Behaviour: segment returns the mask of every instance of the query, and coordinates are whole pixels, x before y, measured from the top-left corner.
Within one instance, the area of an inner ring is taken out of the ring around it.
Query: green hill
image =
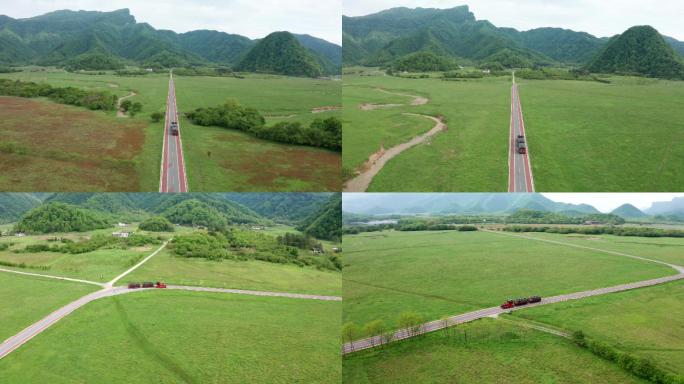
[[[244,205],[260,215],[274,220],[292,223],[305,219],[315,212],[329,200],[330,193],[296,193],[282,192],[280,193],[228,193],[224,196],[229,200]]]
[[[323,70],[320,64],[312,54],[298,42],[295,36],[288,32],[273,32],[254,46],[240,62],[236,65],[235,70],[242,71],[272,73],[293,76],[317,77],[323,75]]]
[[[127,63],[156,68],[181,67],[216,64],[226,66],[234,66],[259,43],[246,37],[217,31],[199,30],[180,34],[166,30],[158,30],[145,23],[138,23],[127,8],[110,12],[62,10],[31,18],[15,19],[0,14],[0,65],[25,65],[30,64],[66,66],[71,69],[99,70],[120,68]],[[341,47],[321,39],[306,35],[297,35],[298,40],[317,65],[322,67],[323,72],[331,74],[339,73],[341,66]]]
[[[334,193],[326,203],[315,212],[308,217],[299,225],[298,229],[303,232],[316,238],[337,241],[341,240],[341,235],[342,225],[341,221],[342,205],[342,197],[340,193]]]
[[[634,206],[630,204],[624,204],[612,211],[611,214],[619,216],[625,219],[636,218],[644,218],[649,216]]]
[[[39,233],[68,232],[80,232],[110,227],[110,224],[104,214],[63,203],[49,203],[37,207],[28,212],[15,226],[14,230],[18,232]]]
[[[186,200],[167,209],[163,212],[163,216],[172,223],[176,224],[194,226],[203,226],[212,230],[218,230],[226,228],[228,224],[226,217],[213,207],[204,202],[194,199]]]
[[[20,218],[27,212],[37,206],[42,202],[39,199],[32,195],[27,193],[0,193],[0,223],[4,223],[16,221]]]
[[[392,70],[399,71],[417,72],[424,71],[447,71],[456,68],[457,66],[456,62],[449,58],[428,51],[426,52],[419,52],[402,57],[396,60],[392,65]]]
[[[605,47],[588,65],[587,69],[593,72],[612,73],[634,73],[654,77],[670,79],[684,79],[684,59],[680,56],[667,44],[662,36],[653,28],[649,26],[636,26],[629,29],[622,34],[612,38]]]

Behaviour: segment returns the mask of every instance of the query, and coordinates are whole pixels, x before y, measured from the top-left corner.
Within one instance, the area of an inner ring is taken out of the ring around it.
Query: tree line
[[[115,110],[117,106],[118,97],[106,91],[102,91],[84,90],[72,87],[54,87],[48,84],[40,84],[32,82],[25,82],[18,80],[0,79],[0,95],[30,98],[45,97],[57,103],[84,107],[93,110],[102,110],[106,111]]]
[[[340,151],[342,143],[342,123],[336,116],[325,119],[316,119],[307,127],[299,122],[280,122],[268,127],[264,117],[254,108],[242,106],[235,100],[231,99],[222,105],[214,107],[198,108],[191,112],[187,113],[187,117],[195,124],[203,126],[217,126],[225,128],[240,130],[262,139],[292,144],[320,147]]]
[[[68,232],[83,232],[98,229],[106,228],[111,226],[107,218],[97,212],[77,207],[63,203],[48,203],[35,208],[27,213],[14,227],[14,232],[41,233]]]
[[[664,229],[648,227],[622,227],[600,226],[587,226],[579,227],[563,226],[559,227],[533,226],[506,226],[502,230],[512,232],[542,232],[562,234],[581,234],[592,235],[609,234],[619,236],[648,237],[675,237],[677,238],[684,237],[684,230]]]

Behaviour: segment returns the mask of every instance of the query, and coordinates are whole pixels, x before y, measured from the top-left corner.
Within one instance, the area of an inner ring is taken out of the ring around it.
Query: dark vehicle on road
[[[156,283],[155,287],[158,288],[167,288],[167,287],[166,283],[162,282],[156,282]]]
[[[517,152],[520,154],[526,154],[526,146],[525,139],[523,135],[518,135],[516,140],[516,144]]]
[[[525,305],[529,303],[529,299],[527,298],[519,298],[515,300],[514,303],[515,306],[520,306]]]
[[[177,136],[179,135],[179,131],[177,122],[173,121],[170,125],[170,131],[173,136]]]
[[[154,283],[152,282],[143,282],[142,285],[143,288],[152,288],[154,287]]]
[[[514,307],[514,301],[512,300],[506,300],[500,307],[503,309],[509,309],[513,307]]]
[[[529,298],[529,303],[534,303],[541,302],[541,300],[542,300],[540,296],[533,296]]]
[[[128,286],[129,289],[136,289],[141,287],[141,284],[136,282],[131,282],[133,283],[129,283]]]

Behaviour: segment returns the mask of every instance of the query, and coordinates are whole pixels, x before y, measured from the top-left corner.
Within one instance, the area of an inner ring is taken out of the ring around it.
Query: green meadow
[[[0,361],[3,383],[45,382],[58,383],[90,382],[223,383],[289,383],[298,382],[339,383],[341,375],[339,355],[339,325],[340,303],[209,293],[156,290],[128,294],[99,300],[87,305],[48,329],[42,334]]]
[[[640,357],[648,358],[659,366],[673,373],[684,375],[684,348],[681,341],[684,336],[684,282],[679,281],[666,284],[635,290],[594,297],[514,312],[514,316],[541,322],[572,331],[581,330],[590,338],[605,342],[621,351]]]
[[[99,289],[98,286],[51,279],[0,272],[0,342],[12,336],[61,307],[83,296]]]
[[[388,327],[397,327],[397,319],[402,312],[411,311],[421,314],[427,321],[498,305],[506,299],[536,295],[547,296],[580,291],[674,274],[675,270],[662,265],[598,252],[486,232],[429,231],[413,232],[384,231],[345,236],[343,242],[345,253],[345,269],[343,277],[344,322],[353,322],[360,326],[376,319],[382,319]]]
[[[183,146],[190,190],[213,191],[261,191],[272,190],[295,191],[334,191],[340,189],[339,173],[341,161],[340,153],[316,148],[271,142],[255,138],[242,132],[215,127],[201,127],[192,124],[181,115]],[[113,171],[109,178],[119,177],[123,179],[118,185],[131,185],[130,190],[143,191],[157,191],[163,138],[163,122],[152,123],[148,117],[152,112],[164,111],[168,89],[168,74],[154,74],[143,76],[90,75],[51,70],[35,70],[0,75],[4,78],[48,83],[54,86],[68,86],[97,90],[107,90],[121,97],[134,92],[138,94],[128,100],[143,103],[143,110],[133,118],[115,118],[115,112],[93,112],[82,109],[55,105],[55,109],[75,110],[90,116],[93,121],[102,121],[96,143],[111,148],[112,125],[133,124],[138,128],[135,137],[126,136],[118,141],[131,140],[129,151],[124,159],[127,173]],[[317,117],[339,116],[341,82],[337,81],[248,74],[243,78],[175,76],[178,109],[181,114],[199,107],[215,106],[232,98],[244,105],[256,108],[266,117],[268,125],[284,120],[301,122],[307,124]],[[93,185],[92,190],[118,191],[126,188],[105,184],[106,178],[102,176],[93,181],[87,170],[89,166],[81,161],[69,165],[73,170],[61,177]],[[41,167],[46,169],[39,178],[29,180],[17,186],[16,190],[69,190],[69,188],[39,188],[57,184],[51,178],[58,172],[48,172],[56,159],[49,159]],[[63,138],[56,143],[72,142],[83,145],[83,138],[93,134],[79,131]],[[45,124],[61,127],[74,118],[59,118],[50,120],[46,117]],[[11,158],[3,162],[10,168],[17,167],[20,159]],[[44,151],[46,146],[31,148],[31,140],[25,140],[31,152]],[[17,171],[15,184],[19,184],[23,172]],[[326,108],[319,112],[316,108]]]
[[[223,288],[274,291],[328,295],[341,295],[341,273],[337,272],[318,270],[314,268],[278,264],[255,260],[241,261],[226,260],[216,261],[203,259],[174,257],[168,251],[163,251],[127,277],[125,281],[163,281],[170,284],[182,285],[205,286]]]
[[[604,383],[617,384],[648,383],[625,372],[617,366],[594,356],[588,351],[580,348],[570,341],[556,336],[491,319],[484,319],[458,326],[456,330],[442,331],[431,333],[409,341],[393,343],[382,348],[357,352],[346,356],[343,360],[343,384],[386,384],[489,383],[509,383],[532,384],[544,383],[563,384],[585,384]]]
[[[403,115],[411,113],[445,117],[448,129],[432,137],[428,142],[405,151],[387,163],[370,185],[369,191],[505,191],[507,176],[507,158],[510,104],[510,77],[483,79],[475,81],[443,81],[439,79],[409,79],[378,75],[373,76],[344,75],[343,106],[344,140],[343,163],[345,177],[349,178],[369,157],[383,146],[388,148],[429,130],[435,124],[430,120],[420,117]],[[426,97],[429,102],[419,106],[410,106],[411,97],[393,95],[382,92],[377,88],[391,92]],[[389,104],[404,104],[400,106],[385,109],[363,110],[359,107],[364,103]]]

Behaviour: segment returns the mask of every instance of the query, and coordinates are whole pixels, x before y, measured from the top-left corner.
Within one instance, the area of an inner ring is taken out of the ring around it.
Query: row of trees
[[[657,384],[684,384],[684,376],[668,372],[660,368],[651,360],[647,358],[636,357],[626,352],[621,351],[607,343],[589,338],[580,330],[573,332],[572,338],[577,345],[590,351],[594,354],[604,359],[617,364],[625,370],[641,378]]]
[[[231,229],[218,232],[196,232],[186,235],[176,236],[169,247],[175,255],[183,257],[195,257],[218,261],[226,259],[239,260],[258,260],[281,264],[294,264],[300,266],[311,266],[325,270],[341,270],[342,266],[341,260],[334,254],[310,255],[305,252],[300,252],[298,247],[282,243],[280,239],[270,235],[236,229]]]
[[[53,252],[73,254],[79,254],[91,252],[104,248],[111,249],[124,249],[152,244],[161,244],[162,238],[140,234],[133,234],[127,238],[118,238],[102,234],[96,234],[86,240],[75,242],[68,239],[60,239],[60,243],[46,244],[42,243],[38,244],[28,244],[23,249],[13,251],[16,253],[26,253]]]
[[[470,225],[439,224],[417,223],[413,223],[409,224],[398,224],[395,229],[401,231],[442,231],[446,230],[467,231],[478,231],[477,227]]]
[[[354,341],[360,338],[368,338],[372,346],[375,346],[387,344],[394,340],[397,330],[386,326],[383,320],[376,319],[367,323],[361,328],[353,322],[349,322],[343,325],[342,332],[343,341],[350,344],[353,350],[354,345]],[[424,332],[423,325],[425,322],[425,317],[415,312],[407,311],[400,314],[397,319],[397,323],[400,329],[407,333],[408,337],[414,337]]]
[[[453,59],[433,53],[429,51],[423,51],[407,55],[396,60],[392,65],[388,71],[389,75],[395,72],[419,72],[442,71],[447,71],[456,68],[457,64]]]
[[[94,110],[115,110],[117,106],[118,97],[106,91],[88,91],[71,87],[53,87],[48,84],[40,84],[32,82],[25,82],[18,80],[0,79],[0,95],[31,98],[40,97],[46,97],[55,102],[63,104],[79,106]]]
[[[281,122],[271,126],[266,126],[264,117],[254,108],[242,106],[235,100],[231,99],[222,105],[214,107],[200,108],[188,113],[187,117],[195,124],[203,126],[216,126],[243,131],[263,139],[280,142],[326,148],[341,151],[341,140],[342,124],[338,118],[316,119],[307,127],[299,122]]]
[[[542,232],[564,234],[581,234],[592,235],[609,234],[619,236],[650,237],[684,237],[684,230],[664,229],[648,227],[621,227],[599,226],[586,226],[582,227],[562,226],[549,227],[545,226],[506,226],[502,230],[512,232]]]

